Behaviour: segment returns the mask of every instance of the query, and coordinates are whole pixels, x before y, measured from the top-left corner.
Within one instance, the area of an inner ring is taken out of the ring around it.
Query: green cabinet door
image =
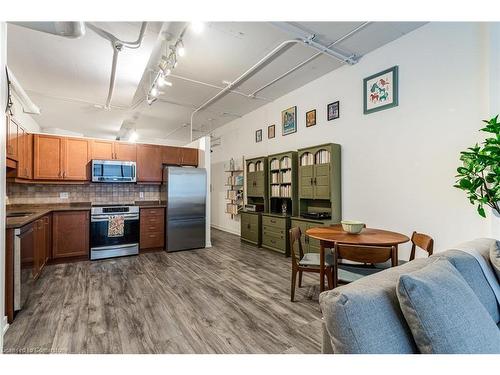
[[[308,251],[312,253],[319,253],[320,249],[320,242],[319,240],[308,237],[307,239],[308,247]],[[309,229],[317,227],[321,227],[324,225],[321,223],[307,223],[307,229]]]
[[[314,199],[330,199],[330,164],[321,164],[319,165],[314,165]]]
[[[248,172],[247,175],[247,196],[255,196],[255,172]]]
[[[264,194],[265,188],[265,178],[264,171],[254,172],[255,190],[255,195],[260,197],[264,197],[266,195]]]
[[[303,166],[299,167],[299,174],[300,178],[299,185],[299,198],[308,199],[314,199],[313,182],[313,176],[314,172],[313,165],[309,165],[307,166]]]

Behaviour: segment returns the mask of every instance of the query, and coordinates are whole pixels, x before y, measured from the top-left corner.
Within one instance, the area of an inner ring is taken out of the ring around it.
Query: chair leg
[[[292,269],[291,286],[291,302],[294,302],[295,287],[296,281],[296,277],[297,271],[296,269]]]
[[[333,266],[331,270],[332,274],[332,289],[335,289],[338,285],[338,271],[337,267]]]
[[[299,276],[298,287],[301,288],[302,286],[302,279],[303,271],[297,271],[299,272]]]
[[[328,269],[327,275],[328,283],[328,287],[330,290],[333,289],[333,272],[331,267],[330,269]]]

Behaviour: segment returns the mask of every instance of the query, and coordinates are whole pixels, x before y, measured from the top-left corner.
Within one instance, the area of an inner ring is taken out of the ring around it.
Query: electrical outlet
[[[69,193],[67,192],[60,192],[59,196],[61,200],[62,199],[69,199]]]
[[[141,191],[139,194],[139,196],[142,200],[144,197],[144,192]]]

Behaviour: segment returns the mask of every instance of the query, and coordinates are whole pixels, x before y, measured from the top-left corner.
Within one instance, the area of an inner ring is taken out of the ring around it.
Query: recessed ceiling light
[[[191,22],[190,27],[196,34],[199,34],[204,30],[205,26],[204,22],[198,21],[193,21],[195,22]]]

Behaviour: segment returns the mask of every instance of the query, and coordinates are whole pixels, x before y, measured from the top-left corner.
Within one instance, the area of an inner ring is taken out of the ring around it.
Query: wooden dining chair
[[[303,272],[320,273],[320,255],[316,253],[310,253],[304,254],[302,244],[302,234],[300,228],[296,227],[289,230],[290,244],[292,264],[291,291],[291,301],[293,302],[294,298],[297,272],[299,276],[299,289],[302,285],[302,276]],[[330,254],[325,254],[325,273],[327,277],[329,290],[333,287],[333,256]]]
[[[383,263],[390,260],[393,267],[398,265],[396,246],[378,246],[352,245],[336,243],[333,252],[333,288],[337,287],[340,281],[344,283],[348,283],[365,276],[382,271],[383,270],[371,266],[371,264],[378,263]],[[342,259],[364,264],[350,264],[340,263]],[[347,277],[339,277],[343,275]]]
[[[417,247],[427,252],[427,256],[431,256],[433,253],[433,245],[434,243],[433,238],[425,234],[414,231],[411,237],[412,246],[409,261],[415,260],[415,255]]]

